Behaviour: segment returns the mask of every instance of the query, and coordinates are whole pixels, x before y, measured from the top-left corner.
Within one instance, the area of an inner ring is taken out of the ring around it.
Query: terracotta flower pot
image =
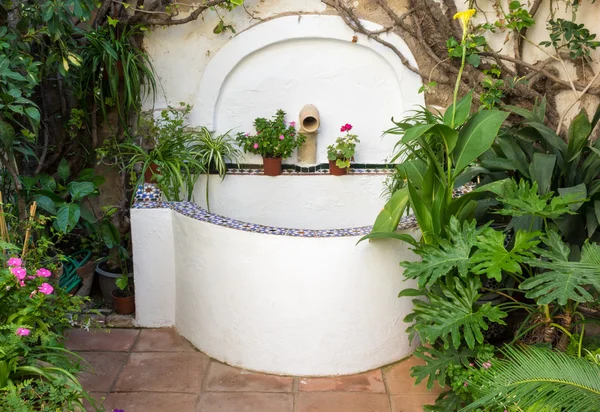
[[[147,183],[157,183],[156,176],[157,175],[161,173],[158,170],[159,166],[155,163],[151,163],[145,171],[144,174],[144,182]]]
[[[117,289],[112,292],[112,296],[113,304],[114,309],[117,314],[125,315],[129,315],[135,313],[135,296],[131,293],[128,295],[123,291]]]
[[[264,174],[268,176],[277,176],[281,174],[282,168],[282,157],[271,158],[267,157],[263,157]]]
[[[336,163],[336,160],[329,160],[329,166],[330,174],[337,176],[341,176],[347,174],[347,169],[338,167]]]

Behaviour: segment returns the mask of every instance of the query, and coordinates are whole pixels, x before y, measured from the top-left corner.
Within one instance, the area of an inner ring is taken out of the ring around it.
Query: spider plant
[[[211,172],[216,173],[223,180],[227,171],[227,166],[226,159],[239,165],[238,160],[241,153],[239,149],[235,146],[234,141],[229,135],[229,131],[224,134],[215,136],[207,129],[204,127],[200,130],[197,148],[200,160],[204,167],[206,175],[206,196],[207,208],[210,213],[209,192],[209,176]]]
[[[94,97],[94,105],[98,105],[106,119],[108,107],[116,107],[120,120],[127,121],[131,112],[140,112],[143,97],[151,96],[154,100],[156,93],[156,81],[152,64],[148,55],[134,44],[134,38],[141,33],[139,28],[135,26],[128,26],[123,29],[108,26],[85,32],[86,43],[81,52],[83,62],[80,72],[80,91],[89,91],[81,94],[85,97],[91,92]]]
[[[158,119],[151,119],[144,131],[144,145],[152,148],[147,150],[131,138],[122,143],[116,143],[117,158],[122,159],[124,170],[129,173],[136,188],[142,183],[147,170],[151,171],[158,187],[169,201],[181,201],[183,194],[191,201],[193,187],[199,175],[205,171],[205,165],[201,156],[201,148],[198,144],[199,134],[191,129],[186,128],[184,120],[190,110],[190,106],[184,106],[181,111],[172,107],[162,111]],[[158,171],[154,170],[153,165],[157,167]]]

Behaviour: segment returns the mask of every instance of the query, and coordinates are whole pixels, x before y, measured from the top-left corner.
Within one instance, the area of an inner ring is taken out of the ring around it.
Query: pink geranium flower
[[[36,271],[36,276],[41,277],[48,278],[51,276],[51,272],[48,270],[44,268],[41,268]]]
[[[46,283],[43,283],[42,285],[38,287],[38,290],[42,293],[48,295],[52,293],[54,289],[53,288],[50,284]]]
[[[7,264],[10,267],[18,267],[22,266],[22,261],[21,259],[16,257],[11,257],[13,258],[8,259]]]
[[[258,149],[259,146],[258,143],[254,143],[253,147],[255,148],[253,149]]]
[[[352,129],[352,125],[347,123],[341,127],[340,130],[342,132],[346,132],[351,130]]]
[[[296,122],[295,121],[292,121],[288,124],[292,127],[295,127],[296,126]]]
[[[285,137],[283,134],[279,136],[280,141],[281,140],[284,140],[285,138]]]
[[[16,335],[21,336],[28,336],[30,334],[30,330],[26,328],[17,328],[16,332]]]
[[[26,269],[21,267],[11,267],[10,270],[13,275],[18,279],[22,281],[23,280],[25,279],[26,275]]]

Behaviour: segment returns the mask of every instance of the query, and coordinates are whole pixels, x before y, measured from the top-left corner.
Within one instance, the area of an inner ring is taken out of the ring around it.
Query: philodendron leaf
[[[423,244],[414,249],[415,253],[421,256],[422,260],[410,262],[406,261],[400,264],[405,268],[404,274],[407,278],[418,279],[419,287],[430,287],[440,278],[452,273],[455,269],[461,277],[466,277],[472,264],[470,260],[471,251],[476,242],[479,231],[476,227],[476,222],[464,222],[462,226],[453,215],[450,220],[447,237],[440,239],[438,245],[431,245]]]
[[[528,291],[525,296],[534,300],[539,304],[549,304],[555,302],[561,305],[566,305],[569,300],[580,302],[589,302],[594,300],[594,296],[588,291],[590,286],[600,291],[600,245],[593,243],[585,243],[582,249],[580,262],[568,261],[571,250],[569,246],[563,242],[559,234],[553,231],[543,240],[548,249],[538,249],[541,259],[529,259],[525,262],[534,267],[547,270],[530,278],[520,284],[519,288]]]
[[[592,130],[590,121],[584,108],[582,109],[578,115],[573,119],[568,130],[568,161],[571,161],[578,156],[585,145]]]
[[[396,191],[385,205],[382,211],[379,213],[373,226],[372,232],[394,232],[397,228],[401,217],[407,207],[409,199],[408,190],[407,188],[403,188]]]
[[[491,147],[503,122],[508,117],[509,113],[495,110],[485,110],[477,113],[466,123],[459,133],[457,142],[452,154],[454,162],[454,176],[458,175],[468,166]]]
[[[485,275],[498,281],[502,281],[502,272],[522,274],[521,264],[528,258],[534,258],[533,249],[539,242],[540,233],[519,231],[516,235],[514,245],[510,251],[505,248],[505,232],[497,231],[491,228],[487,228],[478,236],[476,244],[477,250],[471,258],[471,262],[475,265],[471,270],[474,274]]]
[[[468,277],[463,280],[459,278],[449,278],[445,284],[439,285],[440,294],[429,293],[427,297],[429,301],[413,300],[414,310],[404,321],[416,321],[409,329],[418,333],[423,343],[433,343],[438,339],[443,340],[445,349],[451,346],[458,349],[464,340],[469,348],[474,348],[477,343],[483,343],[483,337],[482,330],[487,330],[490,322],[505,324],[502,319],[506,317],[506,313],[489,303],[480,306],[475,303],[480,296],[479,291],[482,286],[481,281],[475,277]]]

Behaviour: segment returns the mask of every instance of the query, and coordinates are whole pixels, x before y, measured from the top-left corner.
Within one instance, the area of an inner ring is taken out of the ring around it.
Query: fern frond
[[[600,408],[600,367],[582,358],[575,358],[563,353],[539,347],[525,347],[518,349],[507,346],[502,351],[507,358],[495,361],[493,365],[479,381],[480,385],[475,392],[477,400],[461,411],[472,411],[482,407],[489,408],[501,405],[508,409],[513,405],[523,410],[535,406],[536,410],[547,408],[564,412],[597,412]]]

